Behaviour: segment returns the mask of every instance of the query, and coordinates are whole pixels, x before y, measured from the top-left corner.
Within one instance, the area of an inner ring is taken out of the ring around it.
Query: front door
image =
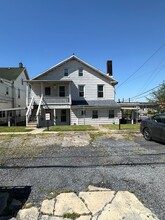
[[[61,123],[66,123],[67,120],[66,109],[62,109],[61,112]]]

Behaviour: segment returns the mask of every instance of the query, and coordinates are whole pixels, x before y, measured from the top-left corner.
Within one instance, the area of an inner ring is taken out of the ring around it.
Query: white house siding
[[[119,124],[119,120],[117,116],[117,115],[119,111],[120,110],[116,109],[114,110],[115,114],[115,117],[113,118],[109,118],[109,110],[111,110],[111,108],[106,108],[108,109],[102,108],[88,108],[86,109],[82,107],[83,108],[76,109],[72,108],[71,113],[71,125],[75,125],[73,124],[80,125],[92,125],[109,124]],[[92,117],[92,111],[94,110],[98,110],[98,118],[94,119]],[[81,113],[82,110],[85,110],[86,114],[85,116],[82,116]]]
[[[97,85],[104,85],[104,99],[114,99],[114,88],[110,83],[110,78],[109,80],[106,78],[85,65],[75,60],[71,60],[73,61],[68,62],[57,68],[51,71],[46,74],[42,75],[36,79],[43,80],[66,80],[68,79],[74,81],[71,85],[71,91],[72,99],[75,100],[80,100],[85,98],[86,100],[90,100],[103,99],[97,97]],[[83,98],[79,97],[78,90],[78,85],[85,85],[85,97]],[[78,70],[79,68],[83,68],[83,76],[78,76]],[[64,69],[65,69],[67,68],[69,72],[69,73],[68,77],[64,76]]]
[[[0,109],[6,109],[11,108],[13,107],[13,103],[12,88],[12,83],[10,81],[2,80],[4,81],[0,82]],[[6,94],[6,90],[8,87],[8,94]]]
[[[22,82],[27,79],[25,74],[23,70],[22,72],[14,82],[14,93],[15,99],[14,106],[15,108],[22,107],[26,107],[26,82]],[[18,94],[20,89],[20,97],[19,99]]]

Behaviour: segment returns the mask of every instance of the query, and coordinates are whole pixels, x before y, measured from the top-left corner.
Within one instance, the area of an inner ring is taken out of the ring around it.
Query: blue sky
[[[28,71],[30,78],[35,76],[75,53],[76,56],[104,72],[106,72],[106,60],[113,60],[113,76],[120,83],[116,87],[116,100],[124,98],[126,100],[130,97],[132,101],[146,100],[144,97],[136,99],[131,98],[160,85],[165,78],[165,0],[65,0],[0,0],[0,7],[1,11],[0,16],[0,67],[11,67],[18,66],[18,62],[22,62]],[[140,96],[149,95],[147,93]]]

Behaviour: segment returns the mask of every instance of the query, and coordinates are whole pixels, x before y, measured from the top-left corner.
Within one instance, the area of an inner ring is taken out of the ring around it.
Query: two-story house
[[[16,126],[17,122],[21,122],[24,117],[24,121],[25,123],[26,103],[26,85],[25,80],[29,80],[29,77],[26,68],[22,66],[24,65],[20,62],[19,67],[16,67],[0,68],[0,125],[9,125],[12,118],[12,121]]]
[[[28,109],[26,115],[27,126],[30,122],[30,120],[36,120],[36,126],[41,127],[46,126],[48,119],[49,121],[49,125],[88,125],[111,124],[118,124],[119,120],[117,116],[120,110],[120,106],[115,101],[114,92],[115,86],[118,82],[112,77],[112,61],[108,61],[107,64],[108,69],[107,74],[103,73],[94,67],[80,59],[74,55],[61,62],[30,80],[27,81],[27,87],[31,87],[28,93],[27,106]]]

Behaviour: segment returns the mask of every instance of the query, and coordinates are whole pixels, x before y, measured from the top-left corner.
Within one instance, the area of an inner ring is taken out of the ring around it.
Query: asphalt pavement
[[[165,192],[164,188],[165,184],[165,145],[157,142],[147,142],[140,136],[122,137],[98,136],[88,145],[79,147],[77,146],[62,147],[56,144],[47,146],[45,141],[44,151],[40,152],[37,156],[21,158],[11,158],[1,165],[0,174],[0,181],[1,187],[29,187],[31,190],[27,202],[31,202],[37,206],[39,206],[42,200],[47,198],[50,196],[50,192],[55,191],[61,192],[70,191],[76,192],[85,191],[89,185],[108,188],[114,191],[128,191],[134,193],[141,202],[154,213],[157,215],[160,220],[165,220]]]

